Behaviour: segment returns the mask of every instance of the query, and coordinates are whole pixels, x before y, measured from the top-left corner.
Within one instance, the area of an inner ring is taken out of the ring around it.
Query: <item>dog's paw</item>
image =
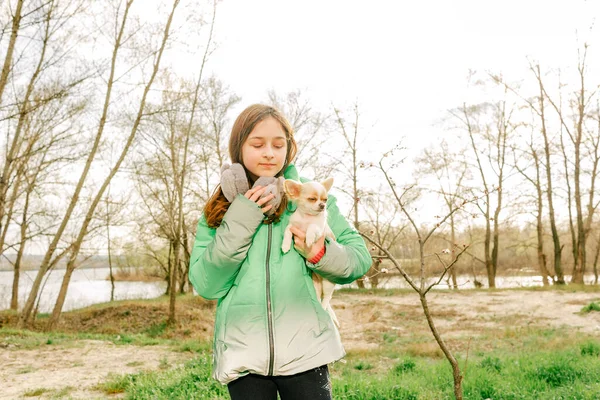
[[[289,242],[284,241],[281,247],[282,252],[285,253],[289,252],[289,251],[291,247],[291,243]]]
[[[307,231],[306,237],[305,240],[307,246],[309,247],[311,246],[318,241],[318,239],[322,236],[322,232],[316,231]]]

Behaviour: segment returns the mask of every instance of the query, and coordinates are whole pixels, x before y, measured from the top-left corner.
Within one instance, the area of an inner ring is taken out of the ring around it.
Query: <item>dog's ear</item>
[[[286,179],[284,183],[284,188],[287,195],[290,199],[295,199],[299,198],[301,192],[301,188],[302,184],[301,183],[294,180],[288,179]]]
[[[333,184],[333,177],[331,177],[327,179],[321,182],[321,183],[325,188],[328,193]]]

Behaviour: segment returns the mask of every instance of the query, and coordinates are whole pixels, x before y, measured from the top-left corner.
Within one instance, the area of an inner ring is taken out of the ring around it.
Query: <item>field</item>
[[[51,333],[43,332],[44,315],[40,317],[38,326],[26,331],[14,329],[16,316],[9,312],[0,312],[0,388],[0,399],[34,398],[39,399],[102,399],[119,398],[142,399],[227,399],[226,389],[210,380],[210,352],[214,304],[192,296],[178,298],[178,324],[173,329],[165,326],[168,298],[104,304],[64,314],[59,329]],[[435,322],[444,339],[460,362],[464,377],[463,386],[466,399],[600,399],[600,287],[562,288],[523,290],[487,290],[435,291],[428,295]],[[348,354],[345,359],[330,366],[335,399],[453,399],[450,368],[428,329],[417,295],[407,290],[343,290],[335,293],[333,304],[342,325],[341,334]]]

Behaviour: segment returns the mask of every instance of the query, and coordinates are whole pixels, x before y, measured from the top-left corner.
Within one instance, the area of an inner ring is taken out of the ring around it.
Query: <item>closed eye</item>
[[[317,200],[315,197],[309,197],[308,200],[313,202]]]

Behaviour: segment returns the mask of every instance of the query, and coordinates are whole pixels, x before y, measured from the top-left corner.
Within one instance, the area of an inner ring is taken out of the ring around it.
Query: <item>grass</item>
[[[211,377],[211,368],[212,364],[210,354],[205,352],[183,366],[170,369],[126,375],[114,375],[105,382],[96,387],[108,395],[120,393],[124,393],[126,399],[143,399],[150,398],[158,400],[163,399],[228,399],[227,389],[214,381]]]
[[[596,312],[600,312],[600,303],[592,302],[591,303],[584,307],[583,307],[581,311],[584,313],[589,313],[594,311]]]
[[[23,395],[25,397],[37,397],[43,395],[43,394],[48,392],[52,392],[52,390],[51,389],[43,388],[37,388],[25,392]]]
[[[478,325],[477,321],[461,319],[459,314],[442,312],[437,307],[435,320],[446,322],[442,334],[458,361],[463,375],[464,399],[599,399],[600,393],[600,341],[597,337],[564,327],[549,327],[542,321],[538,324],[523,324],[514,316],[489,316],[484,309],[480,310],[483,322],[492,322],[495,326]],[[81,339],[109,340],[118,345],[170,345],[173,350],[193,354],[194,358],[184,364],[177,363],[172,357],[161,359],[156,370],[123,375],[113,374],[94,388],[104,397],[115,395],[127,399],[228,399],[227,388],[211,379],[212,359],[211,331],[201,330],[208,324],[212,324],[214,305],[191,297],[182,297],[179,303],[181,318],[177,327],[166,326],[165,311],[169,299],[161,298],[153,301],[117,302],[112,305],[101,305],[65,314],[64,332],[16,330],[9,326],[0,329],[0,343],[26,348],[53,346],[78,346]],[[418,305],[400,304],[373,312],[378,302],[356,297],[371,293],[374,299],[392,296],[415,296],[408,290],[366,290],[341,290],[340,297],[359,314],[371,318],[362,329],[370,347],[350,350],[344,360],[330,365],[333,393],[335,400],[432,399],[454,399],[452,373],[449,364],[432,338]],[[27,392],[29,397],[59,395],[41,387]],[[32,372],[25,366],[21,374]],[[568,302],[568,291],[561,289],[564,293]]]
[[[464,371],[463,391],[465,399],[567,399],[597,399],[600,395],[600,376],[596,373],[600,368],[600,358],[583,355],[575,346],[559,352],[536,352],[521,354],[501,352],[472,357],[465,370],[466,359],[459,359]],[[335,363],[330,367],[334,398],[342,400],[397,399],[452,399],[452,373],[446,360],[397,354],[387,358],[376,353],[349,354],[346,363]],[[161,371],[144,372],[131,375],[115,375],[97,388],[107,394],[123,393],[126,399],[152,398],[157,399],[228,399],[226,388],[210,379],[211,368],[210,353],[200,353],[195,359],[178,368]]]

